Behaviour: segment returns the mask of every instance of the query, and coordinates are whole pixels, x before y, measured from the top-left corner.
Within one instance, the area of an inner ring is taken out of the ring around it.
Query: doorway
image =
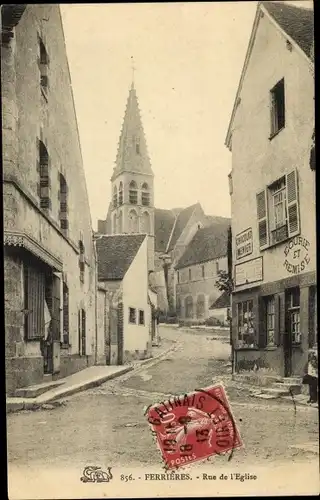
[[[286,294],[286,321],[284,339],[284,369],[285,377],[289,377],[292,376],[293,370],[292,356],[293,352],[293,346],[296,345],[297,346],[301,344],[300,317],[300,289],[297,287],[289,290]]]

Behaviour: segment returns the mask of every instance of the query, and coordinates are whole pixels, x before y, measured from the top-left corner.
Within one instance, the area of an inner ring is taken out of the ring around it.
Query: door
[[[284,369],[286,377],[291,377],[293,369],[292,364],[292,358],[293,344],[298,345],[301,343],[300,320],[300,288],[293,288],[287,292],[286,297],[286,321],[284,339]]]
[[[82,356],[86,355],[86,313],[84,309],[80,309],[78,312],[78,339],[79,351],[79,355]]]
[[[60,345],[61,337],[60,333],[61,319],[61,283],[60,276],[54,273],[53,277],[53,281],[52,312],[52,339],[51,354],[52,358],[51,362],[52,366],[52,373],[55,374],[60,372]]]

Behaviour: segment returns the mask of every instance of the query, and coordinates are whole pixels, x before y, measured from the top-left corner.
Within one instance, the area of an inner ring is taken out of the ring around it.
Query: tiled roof
[[[224,217],[220,216],[215,216],[207,215],[205,218],[205,226],[213,225],[227,228],[230,226],[231,222],[231,218]]]
[[[176,269],[180,269],[192,265],[223,257],[227,255],[228,239],[228,228],[220,225],[211,225],[206,227],[199,229],[187,247],[186,250],[177,264]]]
[[[198,203],[186,208],[179,213],[176,219],[176,220],[169,246],[168,251],[171,251],[175,246],[182,232],[190,218],[196,207],[201,205]]]
[[[146,235],[134,234],[136,235],[125,235],[103,236],[96,241],[98,264],[98,281],[117,280],[122,280],[134,259]]]
[[[230,307],[230,298],[229,294],[225,291],[224,291],[209,308],[209,310],[215,309],[226,308]]]
[[[264,1],[262,4],[280,26],[300,47],[310,58],[313,38],[314,22],[314,14],[313,9],[297,7],[286,3],[278,2]]]
[[[154,221],[155,227],[155,252],[165,252],[171,233],[175,220],[175,216],[172,210],[159,209],[155,209]]]

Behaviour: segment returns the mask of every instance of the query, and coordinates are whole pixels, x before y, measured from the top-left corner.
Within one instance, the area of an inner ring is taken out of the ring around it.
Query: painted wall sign
[[[291,274],[298,274],[306,270],[310,262],[309,252],[310,246],[310,242],[306,238],[300,237],[295,237],[285,246],[284,251],[285,259],[283,265],[287,271]]]
[[[252,259],[243,263],[235,265],[235,286],[238,286],[258,282],[263,280],[263,257],[257,257],[259,258]]]
[[[235,239],[236,257],[238,259],[240,259],[251,254],[253,250],[253,243],[252,228],[249,228],[236,235]]]

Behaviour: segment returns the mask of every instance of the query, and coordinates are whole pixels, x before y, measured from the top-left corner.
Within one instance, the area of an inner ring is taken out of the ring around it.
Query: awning
[[[55,256],[51,251],[46,248],[29,235],[19,232],[4,231],[4,245],[6,246],[23,248],[31,253],[54,269],[55,271],[62,272],[63,268],[63,264],[59,257]]]

